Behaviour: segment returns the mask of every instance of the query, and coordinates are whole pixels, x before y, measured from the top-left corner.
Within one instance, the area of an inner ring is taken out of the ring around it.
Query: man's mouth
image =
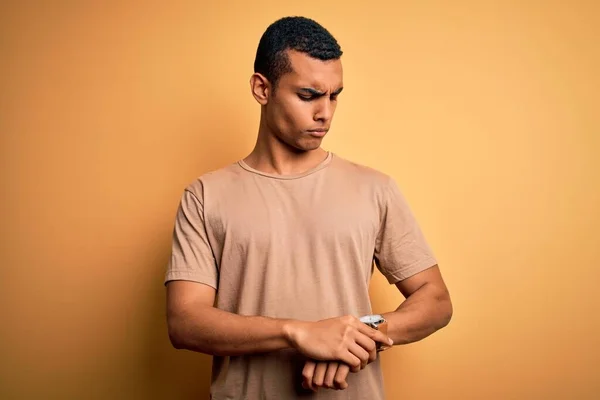
[[[319,137],[323,137],[328,131],[328,129],[310,129],[312,130],[308,130],[309,134],[313,136]]]

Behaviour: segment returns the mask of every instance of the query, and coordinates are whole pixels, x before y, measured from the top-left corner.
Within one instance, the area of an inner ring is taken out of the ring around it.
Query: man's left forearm
[[[413,291],[410,286],[415,284],[414,280],[410,285],[407,281],[397,285],[407,297],[396,311],[383,314],[388,323],[387,334],[393,340],[394,345],[411,343],[422,339],[447,325],[451,318],[453,310],[449,294],[441,279],[432,279],[431,282],[426,282]],[[327,370],[332,366],[331,362],[319,362],[312,360],[307,360],[303,372],[303,385],[314,390],[320,387],[343,389],[347,387],[346,378],[350,368],[336,362],[333,367],[337,369],[339,364],[341,368],[345,368],[342,374],[336,374],[336,383],[332,379],[332,374],[325,378]],[[436,275],[437,271],[432,269],[428,272]],[[320,373],[316,374],[315,371],[321,369]]]
[[[418,341],[430,335],[448,324],[452,316],[452,305],[448,291],[430,283],[426,283],[413,293],[400,305],[396,311],[383,314],[384,318],[388,321],[388,335],[393,341],[395,345],[400,344],[406,344]]]

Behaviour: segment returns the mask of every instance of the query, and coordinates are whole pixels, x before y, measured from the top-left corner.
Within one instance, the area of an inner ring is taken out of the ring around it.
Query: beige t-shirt
[[[237,314],[306,320],[317,320],[350,314],[358,317],[372,313],[368,290],[375,265],[392,284],[437,264],[434,257],[394,180],[380,172],[329,153],[327,158],[316,167],[301,174],[280,176],[255,170],[242,161],[203,175],[184,189],[175,224],[172,253],[164,281],[186,280],[204,283],[217,289],[217,308]],[[301,388],[304,359],[296,350],[285,350],[267,354],[230,357],[213,357],[212,399],[359,399],[372,400],[385,399],[379,359],[348,378],[349,389],[341,391],[322,389],[316,394]]]

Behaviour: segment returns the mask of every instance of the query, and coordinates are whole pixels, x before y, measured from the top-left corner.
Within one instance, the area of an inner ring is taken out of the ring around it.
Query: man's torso
[[[217,307],[236,314],[298,319],[311,321],[350,314],[358,317],[371,313],[368,289],[373,267],[373,254],[382,216],[381,207],[388,178],[377,171],[354,164],[330,154],[326,160],[313,170],[296,176],[280,177],[259,172],[240,162],[203,176],[187,188],[203,201],[206,233],[218,270]],[[301,388],[303,358],[293,349],[268,354],[233,357],[214,357],[212,392],[213,399],[284,399],[303,398],[326,399],[383,399],[383,385],[379,360],[348,377],[349,388],[343,391],[324,389],[315,394]]]

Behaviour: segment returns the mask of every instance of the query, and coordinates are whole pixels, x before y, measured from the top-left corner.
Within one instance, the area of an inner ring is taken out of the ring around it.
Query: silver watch
[[[387,336],[388,332],[388,326],[387,322],[383,316],[378,314],[373,315],[367,315],[360,318],[361,322],[372,328],[380,331]],[[377,345],[377,352],[383,351],[391,347],[389,345],[378,342]]]
[[[378,327],[382,324],[386,322],[385,318],[382,315],[376,314],[372,315],[367,315],[360,318],[360,321],[364,323],[374,329],[378,329]]]

